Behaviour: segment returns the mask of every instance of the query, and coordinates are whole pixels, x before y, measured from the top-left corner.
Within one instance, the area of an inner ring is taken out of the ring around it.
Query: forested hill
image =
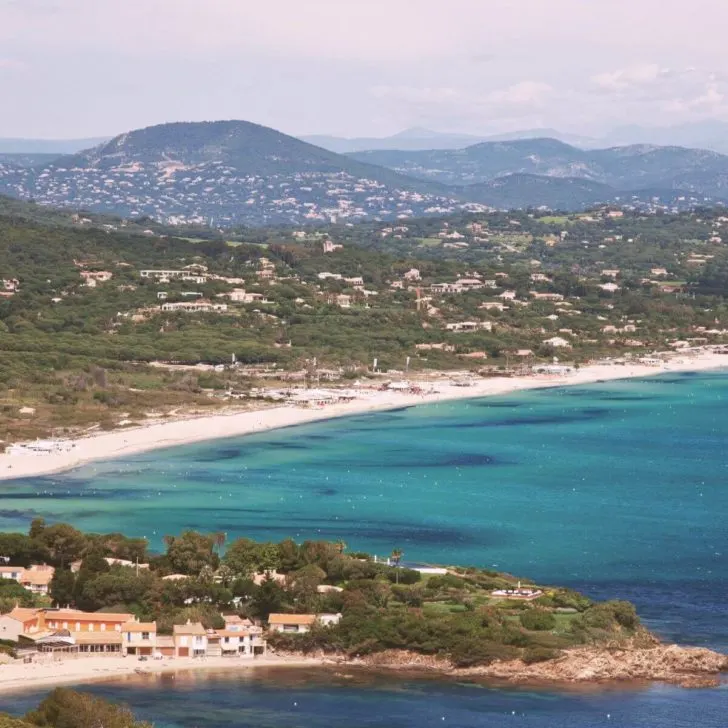
[[[237,175],[267,177],[274,178],[288,175],[347,174],[353,177],[369,178],[382,184],[406,186],[423,189],[422,185],[387,169],[360,162],[313,145],[264,126],[243,121],[219,121],[195,123],[172,123],[149,127],[118,136],[108,142],[80,153],[58,159],[55,167],[108,171],[128,166],[155,166],[163,173],[169,175],[192,170],[200,166],[213,165]]]
[[[350,159],[262,126],[242,121],[166,124],[126,133],[89,150],[30,168],[23,164],[0,160],[0,194],[130,217],[145,215],[170,222],[260,225],[287,222],[325,222],[341,218],[354,219],[422,215],[429,210],[453,211],[462,208],[456,192],[434,182],[412,179],[391,170]]]

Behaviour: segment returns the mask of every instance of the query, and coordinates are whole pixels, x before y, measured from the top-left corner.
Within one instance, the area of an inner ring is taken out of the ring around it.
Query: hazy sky
[[[0,0],[0,136],[57,138],[108,135],[164,121],[233,118],[250,120],[296,134],[385,135],[415,124],[448,131],[487,133],[542,126],[592,134],[626,123],[661,125],[706,118],[728,119],[728,53],[725,40],[728,6],[725,0],[383,0]]]

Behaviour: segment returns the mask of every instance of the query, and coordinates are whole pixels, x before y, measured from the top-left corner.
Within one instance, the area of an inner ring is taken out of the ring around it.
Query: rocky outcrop
[[[601,647],[580,647],[563,651],[558,658],[529,665],[519,659],[498,662],[485,666],[462,669],[455,668],[449,661],[440,658],[401,651],[389,651],[368,656],[350,663],[377,668],[437,672],[455,676],[491,678],[516,683],[560,683],[564,684],[601,683],[620,681],[660,681],[688,687],[705,687],[718,685],[720,673],[728,670],[728,656],[707,649],[655,644],[651,646],[639,646],[623,645],[617,648]]]

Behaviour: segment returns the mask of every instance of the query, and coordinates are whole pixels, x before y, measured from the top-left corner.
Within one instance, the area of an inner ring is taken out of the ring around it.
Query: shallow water
[[[510,725],[531,728],[693,728],[697,724],[711,728],[726,725],[725,713],[728,702],[728,689],[694,691],[663,687],[559,693],[529,689],[501,689],[480,685],[428,680],[393,680],[390,676],[344,677],[318,671],[265,670],[233,677],[203,674],[131,679],[121,683],[92,686],[88,691],[111,700],[130,704],[137,716],[154,722],[157,728],[332,728],[339,725],[351,728],[424,728],[448,726],[456,728],[499,728]],[[20,714],[35,706],[44,694],[31,693],[4,700],[0,695],[0,709]]]
[[[25,528],[34,515],[71,522],[82,529],[145,535],[159,546],[163,535],[190,528],[263,538],[343,538],[351,547],[387,555],[395,546],[404,549],[406,560],[478,564],[580,588],[599,598],[626,598],[636,602],[651,627],[670,639],[728,649],[728,621],[724,613],[728,589],[728,486],[728,372],[662,376],[435,405],[340,419],[241,438],[151,453],[115,462],[88,465],[68,474],[6,483],[0,519],[2,529]],[[596,713],[616,700],[647,720],[620,725],[680,725],[680,713],[704,708],[703,726],[718,726],[707,706],[728,705],[725,691],[689,692],[657,688],[630,696],[569,697],[563,714],[534,709],[522,692],[477,692],[484,705],[527,704],[528,726],[608,725]],[[448,685],[427,700],[435,712],[462,700],[457,688]],[[321,685],[310,694],[314,703],[354,699],[345,691]],[[424,722],[365,723],[363,715],[351,715],[352,725],[430,725]],[[461,714],[453,725],[491,725]],[[534,693],[543,704],[554,705],[567,698]],[[378,701],[397,709],[385,687]],[[355,693],[364,704],[373,699],[369,688]],[[422,703],[424,688],[415,687],[411,701]],[[298,725],[282,714],[280,721],[260,725]],[[657,722],[660,708],[675,716]]]

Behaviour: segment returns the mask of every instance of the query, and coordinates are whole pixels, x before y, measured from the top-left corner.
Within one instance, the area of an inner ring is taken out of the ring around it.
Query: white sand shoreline
[[[564,376],[534,375],[483,379],[468,387],[460,387],[448,381],[433,382],[434,393],[411,394],[388,391],[372,391],[353,401],[313,409],[287,405],[252,411],[213,414],[96,434],[74,440],[71,448],[42,454],[0,454],[0,480],[46,475],[66,471],[94,461],[110,460],[160,449],[226,438],[235,437],[339,417],[462,399],[470,399],[540,388],[569,386],[621,379],[651,376],[673,372],[700,371],[728,367],[728,356],[706,351],[690,355],[674,355],[660,366],[635,363],[623,365],[598,363],[583,367]]]
[[[265,668],[322,667],[333,662],[318,658],[275,656],[248,658],[170,658],[159,661],[140,662],[134,657],[107,656],[91,657],[84,656],[73,659],[39,661],[28,664],[17,661],[0,664],[0,695],[29,692],[66,685],[83,686],[96,682],[116,680],[137,675],[137,670],[144,675],[159,675],[193,671],[219,671],[234,672]]]

